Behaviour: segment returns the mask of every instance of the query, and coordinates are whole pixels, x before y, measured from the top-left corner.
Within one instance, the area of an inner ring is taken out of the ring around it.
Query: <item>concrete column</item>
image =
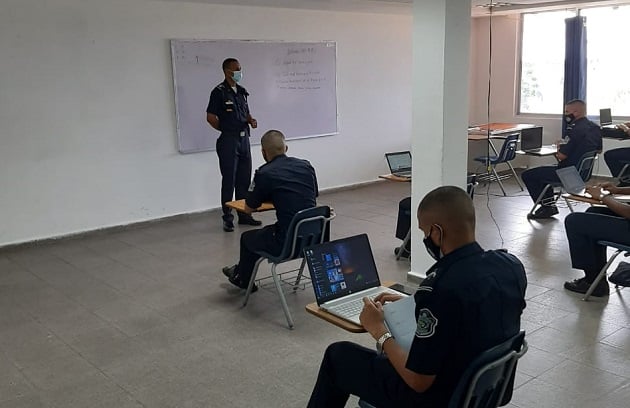
[[[468,106],[471,0],[413,0],[413,56],[412,145],[413,168],[412,189],[412,211],[414,215],[420,201],[427,192],[441,185],[457,185],[465,188],[467,163],[467,149]],[[412,262],[408,278],[412,280],[425,276],[425,272],[433,262],[424,249],[422,242],[423,234],[418,228],[417,219],[412,215]]]

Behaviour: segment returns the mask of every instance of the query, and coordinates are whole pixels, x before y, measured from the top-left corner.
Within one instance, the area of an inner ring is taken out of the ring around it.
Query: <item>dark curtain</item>
[[[587,47],[586,18],[582,16],[578,16],[565,19],[566,31],[564,77],[564,103],[574,99],[579,99],[586,100],[587,66]],[[562,135],[566,134],[566,123],[563,119],[562,124]]]

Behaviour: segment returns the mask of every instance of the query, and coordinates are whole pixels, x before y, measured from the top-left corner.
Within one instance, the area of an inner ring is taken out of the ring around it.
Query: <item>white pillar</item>
[[[408,278],[413,279],[424,276],[427,269],[433,262],[424,249],[422,242],[423,234],[418,228],[415,210],[424,195],[436,187],[443,185],[457,185],[465,188],[467,163],[468,92],[471,4],[470,0],[413,0],[413,58],[412,145],[413,167],[412,190],[412,263]]]

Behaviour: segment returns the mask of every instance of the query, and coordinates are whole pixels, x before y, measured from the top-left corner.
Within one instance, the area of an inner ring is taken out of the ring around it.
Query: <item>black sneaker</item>
[[[585,278],[581,278],[573,281],[568,281],[564,283],[564,288],[570,291],[582,294],[586,294],[592,282],[588,282]],[[591,296],[600,297],[609,296],[609,286],[606,280],[602,279],[595,288],[591,295]]]
[[[240,217],[237,224],[242,225],[258,226],[262,225],[262,221],[254,219],[253,217]]]
[[[224,220],[223,223],[223,230],[226,232],[230,232],[234,231],[234,226],[233,221],[229,220]]]
[[[227,266],[222,269],[223,274],[228,278],[229,282],[241,289],[247,289],[247,283],[243,283],[240,277],[236,272],[236,268],[237,264],[232,266]],[[257,285],[254,284],[251,293],[255,293],[258,290]]]
[[[557,207],[553,206],[542,206],[532,214],[528,214],[527,217],[529,219],[547,219],[559,213]]]
[[[394,253],[397,257],[401,250],[402,252],[400,255],[401,258],[408,258],[410,257],[410,253],[405,249],[401,246],[400,247],[396,247],[394,250]]]

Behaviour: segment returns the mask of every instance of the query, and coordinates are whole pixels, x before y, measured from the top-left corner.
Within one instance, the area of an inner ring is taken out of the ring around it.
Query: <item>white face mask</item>
[[[238,83],[242,80],[243,75],[242,71],[233,71],[233,73],[232,77],[235,82]]]

